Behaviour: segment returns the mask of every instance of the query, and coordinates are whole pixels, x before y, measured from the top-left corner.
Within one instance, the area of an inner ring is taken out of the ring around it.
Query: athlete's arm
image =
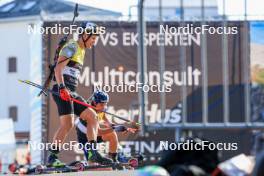
[[[58,59],[58,63],[55,68],[54,70],[55,74],[56,81],[58,85],[63,84],[64,84],[63,74],[62,73],[64,68],[68,63],[70,59],[65,58],[67,57],[61,56]]]
[[[112,128],[98,128],[98,135],[101,136],[99,135],[104,135],[110,133],[114,131]]]

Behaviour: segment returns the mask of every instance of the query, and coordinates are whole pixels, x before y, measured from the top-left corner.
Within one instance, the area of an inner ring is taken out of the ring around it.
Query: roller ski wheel
[[[35,168],[35,174],[39,174],[43,173],[43,172],[45,168],[43,165],[37,165]]]
[[[77,171],[85,171],[86,165],[84,163],[80,162],[76,162],[74,166],[75,166]]]
[[[136,158],[131,158],[131,160],[130,158],[128,162],[129,166],[130,166],[134,168],[138,167],[139,163],[138,164],[138,159]]]

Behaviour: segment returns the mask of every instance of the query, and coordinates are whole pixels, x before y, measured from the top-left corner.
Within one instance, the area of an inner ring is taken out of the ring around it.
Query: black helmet
[[[96,90],[93,94],[91,98],[91,100],[97,104],[98,103],[105,103],[109,102],[109,95],[105,92],[100,90]]]
[[[80,28],[81,26],[80,33],[82,34],[84,33],[92,35],[99,35],[99,26],[97,24],[90,22],[82,22]]]

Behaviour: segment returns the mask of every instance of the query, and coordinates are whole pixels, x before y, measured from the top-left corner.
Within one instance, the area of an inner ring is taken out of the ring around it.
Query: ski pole
[[[119,119],[127,122],[133,123],[139,126],[142,124],[135,122],[134,122],[127,119],[123,117],[118,116],[112,113],[105,111],[101,111],[103,112]],[[95,107],[82,101],[76,99],[72,97],[71,96],[70,100],[78,104],[80,104],[87,107],[94,109],[95,109]],[[35,83],[28,80],[18,80],[19,82],[27,84],[35,87],[41,89],[43,89],[43,86],[40,85]],[[60,97],[59,93],[52,90],[48,88],[47,87],[46,91],[51,93],[52,94]]]

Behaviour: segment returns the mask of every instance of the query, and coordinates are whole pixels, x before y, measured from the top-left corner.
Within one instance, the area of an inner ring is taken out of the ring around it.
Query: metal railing
[[[249,66],[250,68],[249,43],[249,33],[248,28],[246,28],[247,32],[243,32],[244,36],[244,41],[242,45],[242,63],[243,63],[242,67],[243,71],[242,71],[244,94],[244,106],[245,108],[241,111],[244,111],[244,120],[240,122],[230,122],[230,103],[229,96],[230,92],[229,87],[229,73],[228,44],[228,40],[227,35],[222,35],[221,41],[222,51],[222,60],[223,68],[222,72],[223,90],[223,121],[215,123],[209,122],[208,115],[208,75],[207,52],[207,38],[205,33],[201,37],[201,47],[202,91],[202,118],[201,122],[191,123],[193,122],[187,122],[187,99],[186,86],[182,85],[181,93],[182,107],[182,118],[180,123],[174,124],[161,123],[149,124],[145,124],[146,120],[145,115],[142,119],[144,130],[148,131],[167,128],[179,130],[184,129],[264,129],[264,122],[252,122],[250,116],[250,71]],[[186,53],[185,46],[181,46],[180,55],[181,71],[186,71]],[[161,45],[159,50],[160,68],[161,75],[165,70],[164,59],[165,52],[163,46]],[[166,105],[165,98],[165,94],[160,94],[161,100],[160,104],[162,117],[164,118]],[[206,0],[201,0],[201,18],[202,16],[201,24],[206,24],[206,16],[204,8],[204,1]],[[180,24],[184,25],[185,20],[184,15],[184,1],[180,0],[181,11]],[[225,15],[225,0],[223,0],[223,4],[222,27],[227,26],[227,18]],[[142,47],[139,51],[139,60],[141,60],[140,65],[144,62],[146,56],[142,57],[144,54],[144,50]],[[245,4],[244,25],[248,25],[247,20],[247,11],[246,0],[245,0]],[[144,21],[139,17],[139,26],[144,26]],[[138,14],[143,15],[143,1],[144,0],[140,1],[142,11]],[[159,13],[162,17],[162,9],[160,6]],[[163,23],[162,18],[159,18],[161,24]],[[146,105],[141,102],[142,108]],[[161,0],[159,2],[162,7]],[[142,35],[144,31],[140,31]]]

